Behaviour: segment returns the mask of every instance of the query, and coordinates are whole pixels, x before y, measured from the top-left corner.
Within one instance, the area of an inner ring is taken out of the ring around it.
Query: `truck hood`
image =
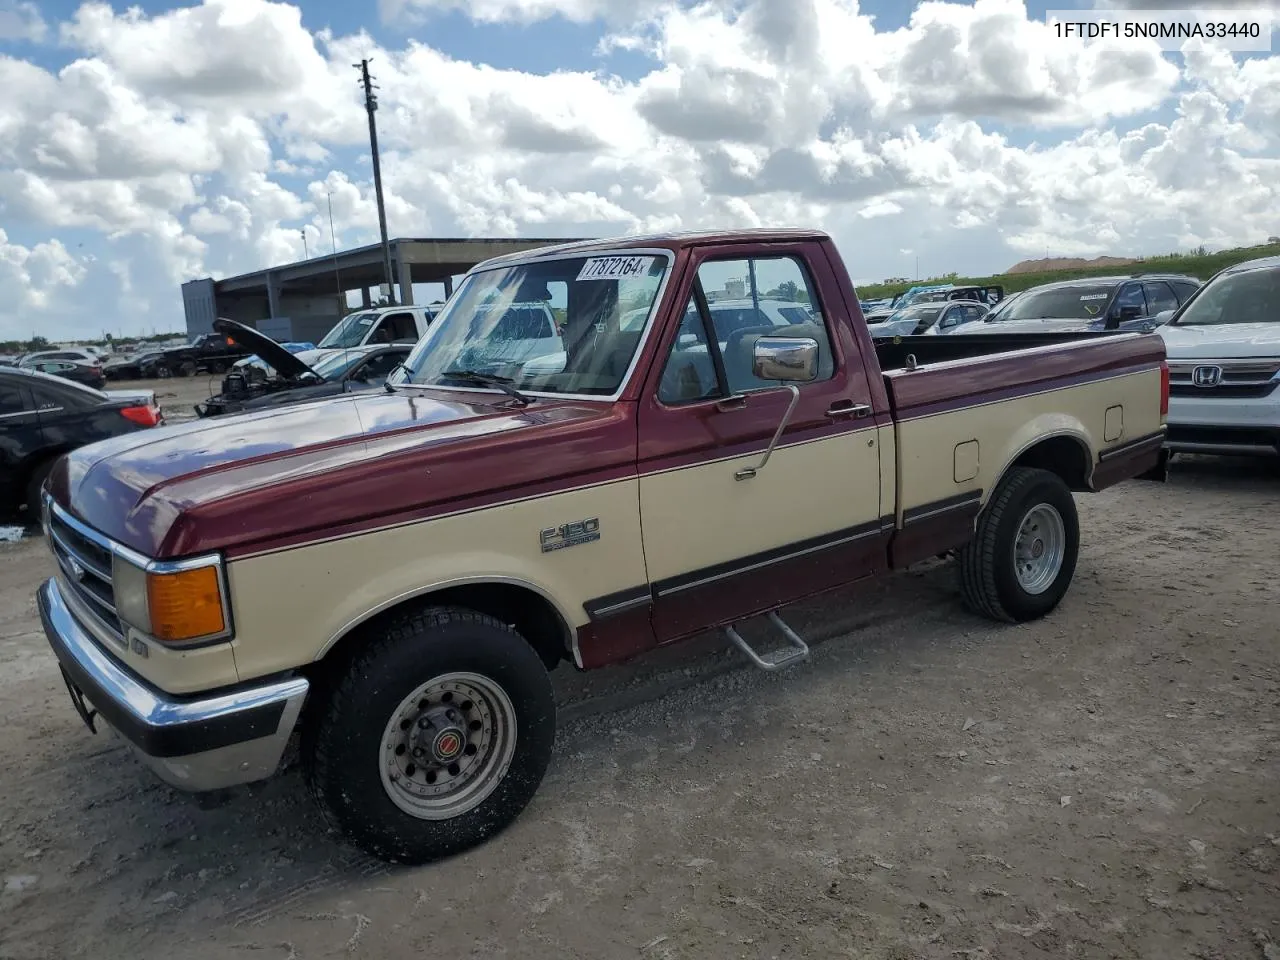
[[[224,318],[218,318],[212,323],[215,331],[230,337],[238,344],[255,354],[286,379],[295,380],[309,374],[323,380],[309,365],[276,341],[256,330],[238,322]]]
[[[48,486],[57,502],[90,526],[150,558],[171,558],[218,550],[241,554],[291,536],[306,541],[392,516],[397,523],[442,504],[457,505],[505,488],[527,494],[539,483],[563,481],[577,470],[598,471],[636,462],[634,426],[626,439],[627,417],[613,404],[540,399],[526,408],[511,407],[505,396],[408,388],[393,393],[354,394],[216,420],[200,420],[131,433],[80,448],[58,460]],[[556,457],[546,456],[548,433],[570,433],[556,440]]]
[[[1164,340],[1169,359],[1216,359],[1280,357],[1280,322],[1195,326],[1164,325],[1157,331]]]

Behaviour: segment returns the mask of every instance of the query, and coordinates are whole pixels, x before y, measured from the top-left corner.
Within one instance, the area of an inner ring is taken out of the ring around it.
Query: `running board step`
[[[781,618],[776,612],[769,612],[766,617],[782,632],[790,647],[761,656],[746,642],[737,630],[735,624],[724,627],[724,634],[760,669],[771,671],[782,669],[808,658],[810,653],[809,646]]]

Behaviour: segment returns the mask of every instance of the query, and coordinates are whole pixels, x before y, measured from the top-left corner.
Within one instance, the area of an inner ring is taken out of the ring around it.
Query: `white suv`
[[[1171,452],[1280,456],[1280,257],[1271,257],[1238,264],[1218,272],[1157,331],[1165,341],[1170,373],[1170,396],[1167,446]]]

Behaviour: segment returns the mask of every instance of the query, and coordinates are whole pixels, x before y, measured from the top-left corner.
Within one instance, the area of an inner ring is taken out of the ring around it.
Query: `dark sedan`
[[[23,365],[22,369],[27,369],[62,378],[101,390],[106,381],[101,364],[68,359],[49,359]]]
[[[30,521],[35,519],[39,490],[58,456],[91,443],[159,425],[163,420],[152,391],[106,393],[37,371],[0,366],[0,511],[13,515],[26,504]]]

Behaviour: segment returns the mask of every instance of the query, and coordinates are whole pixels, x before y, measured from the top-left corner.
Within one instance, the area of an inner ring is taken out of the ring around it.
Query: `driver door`
[[[717,246],[713,258],[696,257],[678,302],[687,304],[679,329],[668,334],[639,412],[639,488],[644,550],[652,589],[654,632],[660,644],[751,615],[876,571],[884,566],[883,527],[880,516],[880,446],[868,383],[845,303],[828,265],[806,244],[772,244],[732,254]],[[817,378],[799,385],[794,411],[764,466],[759,466],[793,399],[788,386],[756,378],[752,368],[754,341],[763,335],[813,338],[820,346]],[[757,307],[754,324],[715,308],[718,300],[757,303],[760,299],[789,300],[803,306],[810,322],[777,328]],[[755,475],[741,479],[740,470],[755,466]]]

